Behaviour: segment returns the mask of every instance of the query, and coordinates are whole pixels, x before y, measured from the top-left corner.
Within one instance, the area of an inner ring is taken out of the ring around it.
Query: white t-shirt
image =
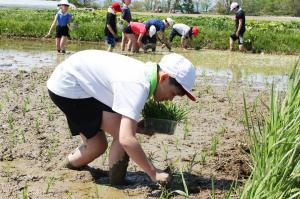
[[[190,27],[188,25],[184,24],[174,24],[173,27],[182,37],[183,38],[185,38],[189,36],[188,33],[189,35]]]
[[[92,97],[112,108],[115,112],[128,117],[137,121],[140,117],[140,113],[147,99],[150,89],[150,76],[153,65],[153,63],[145,63],[129,57],[118,54],[97,50],[85,50],[72,55],[66,60],[57,66],[53,73],[47,82],[48,89],[60,96],[73,99],[87,98]]]

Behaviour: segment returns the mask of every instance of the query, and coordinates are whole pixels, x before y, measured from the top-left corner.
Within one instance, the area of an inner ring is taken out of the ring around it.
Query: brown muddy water
[[[253,85],[261,89],[270,85],[273,81],[279,88],[283,88],[287,80],[287,74],[299,57],[294,55],[279,55],[257,54],[222,51],[208,50],[201,50],[197,51],[193,50],[187,50],[175,49],[174,52],[182,54],[191,60],[197,68],[197,74],[200,76],[211,76],[215,78],[215,84],[219,84],[224,85],[231,81],[235,81],[242,82]],[[22,69],[27,70],[32,68],[47,67],[54,67],[75,52],[87,49],[98,49],[105,50],[106,46],[105,43],[97,43],[69,42],[67,54],[59,54],[54,51],[55,47],[53,41],[45,40],[20,40],[0,39],[0,69]],[[159,48],[156,54],[151,53],[134,55],[126,54],[128,55],[144,61],[158,61],[164,54],[169,53]],[[119,48],[115,48],[115,52],[120,53]]]
[[[0,194],[0,198],[21,198],[26,195],[30,198],[158,198],[164,198],[173,191],[180,190],[185,191],[179,170],[182,170],[187,185],[189,198],[211,198],[211,194],[220,199],[229,193],[233,198],[238,198],[238,191],[250,175],[250,163],[247,136],[244,129],[243,98],[244,92],[249,108],[255,105],[261,112],[265,112],[265,107],[261,104],[268,103],[269,89],[270,83],[274,80],[276,86],[284,90],[288,72],[297,60],[297,56],[244,54],[224,51],[198,50],[200,51],[174,49],[182,54],[191,59],[197,68],[197,80],[193,92],[199,99],[196,103],[191,102],[184,98],[176,98],[175,102],[189,108],[188,121],[178,125],[173,136],[156,134],[151,137],[138,135],[138,139],[149,158],[160,169],[172,168],[173,178],[169,186],[165,189],[150,181],[146,174],[130,160],[126,177],[127,184],[120,186],[110,186],[107,153],[98,158],[82,171],[75,171],[62,168],[62,163],[66,156],[81,143],[80,138],[70,136],[65,117],[60,110],[56,108],[47,95],[46,82],[56,65],[76,51],[87,49],[106,49],[105,43],[72,43],[68,45],[69,54],[64,55],[55,53],[54,41],[0,40]],[[157,61],[167,52],[159,48],[157,53],[142,54],[134,55],[137,59],[148,61]],[[177,198],[184,198],[173,192],[172,197]],[[237,185],[233,192],[229,192],[233,184]],[[109,143],[112,138],[108,137]]]

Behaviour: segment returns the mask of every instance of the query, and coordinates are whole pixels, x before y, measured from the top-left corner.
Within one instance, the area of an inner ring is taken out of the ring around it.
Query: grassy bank
[[[300,73],[295,67],[289,78],[289,81],[286,96],[283,100],[277,95],[272,87],[270,106],[268,108],[270,114],[263,119],[264,123],[263,127],[258,121],[258,125],[256,125],[252,117],[248,117],[249,112],[246,110],[246,114],[248,130],[252,143],[251,150],[251,154],[253,162],[253,168],[251,176],[246,184],[241,196],[242,199],[246,199],[251,198],[255,199],[268,198],[283,198],[288,199],[300,197],[300,155],[299,157],[300,149],[300,137],[299,133],[300,123]]]
[[[247,22],[247,31],[245,34],[245,44],[248,50],[255,52],[261,52],[296,53],[300,53],[300,22],[295,21],[291,22],[259,21],[249,20]],[[42,37],[47,33],[56,11],[54,10],[27,10],[5,9],[0,9],[0,33],[1,37]],[[228,17],[215,17],[201,16],[197,17],[189,17],[185,16],[173,17],[177,23],[185,23],[189,25],[196,25],[200,26],[200,33],[196,40],[198,44],[201,48],[218,49],[228,49],[228,42],[230,33],[233,31],[234,24],[233,20]],[[84,11],[70,11],[74,16],[73,21],[79,24],[79,28],[71,31],[71,36],[73,40],[92,41],[99,41],[104,39],[104,25],[106,13],[102,11],[96,11],[92,12]],[[134,15],[133,18],[143,21],[151,18],[155,16],[140,15]],[[179,45],[179,38],[175,38],[174,45]],[[166,31],[169,33],[170,29]]]

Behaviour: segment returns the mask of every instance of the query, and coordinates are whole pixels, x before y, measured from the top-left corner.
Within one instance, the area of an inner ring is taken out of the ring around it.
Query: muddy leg
[[[109,173],[110,183],[113,185],[117,185],[124,184],[125,182],[125,178],[129,160],[129,158],[125,151],[119,142],[118,139],[114,139],[112,143],[110,152],[109,153],[109,166],[110,170]]]
[[[123,157],[118,161],[110,168],[109,173],[110,184],[113,185],[121,185],[126,183],[126,181],[125,179],[128,165],[129,161],[129,156],[125,153]]]

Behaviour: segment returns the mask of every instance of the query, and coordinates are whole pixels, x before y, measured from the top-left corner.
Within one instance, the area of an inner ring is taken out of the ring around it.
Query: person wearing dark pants
[[[230,35],[230,50],[232,51],[233,49],[234,41],[238,40],[239,48],[240,51],[245,51],[243,43],[244,43],[243,36],[246,30],[245,25],[246,22],[245,17],[245,12],[242,10],[237,2],[233,2],[230,7],[230,10],[235,13],[235,32]]]

